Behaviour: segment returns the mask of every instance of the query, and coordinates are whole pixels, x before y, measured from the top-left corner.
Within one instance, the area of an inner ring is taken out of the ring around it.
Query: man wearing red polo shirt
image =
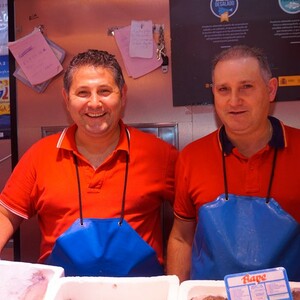
[[[177,165],[175,185],[176,193],[174,206],[175,218],[168,245],[167,273],[178,275],[181,281],[188,279],[216,279],[223,280],[225,275],[281,266],[286,268],[290,280],[299,281],[300,277],[300,149],[300,130],[285,125],[276,118],[269,116],[270,103],[274,101],[277,89],[277,79],[273,78],[266,58],[260,50],[244,46],[236,46],[223,51],[214,61],[212,71],[214,101],[216,111],[223,124],[218,130],[188,145],[180,154]]]
[[[61,133],[44,138],[32,146],[22,157],[0,195],[0,250],[23,220],[37,215],[42,235],[40,262],[61,266],[65,269],[65,275],[82,276],[147,276],[163,274],[162,234],[161,227],[160,208],[163,201],[169,201],[172,205],[174,196],[174,166],[178,153],[175,148],[153,135],[144,133],[126,125],[121,120],[125,106],[127,89],[120,66],[114,56],[104,51],[89,50],[74,57],[65,73],[63,95],[66,105],[74,124]]]

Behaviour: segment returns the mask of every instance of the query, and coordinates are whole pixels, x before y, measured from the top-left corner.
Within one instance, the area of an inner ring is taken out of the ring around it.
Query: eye
[[[101,87],[100,89],[99,87],[98,94],[99,96],[104,97],[108,97],[112,94],[113,90],[109,87]]]
[[[226,88],[228,87],[223,87],[219,88],[219,90],[220,92],[229,90]]]
[[[217,91],[222,94],[225,93],[227,93],[229,90],[230,89],[226,86],[220,86],[216,88]]]
[[[99,94],[103,96],[106,96],[110,95],[111,91],[109,89],[105,88],[99,90]]]
[[[89,96],[89,92],[85,90],[79,90],[79,92],[78,90],[76,94],[79,98],[80,97],[84,98]]]
[[[249,89],[253,87],[253,85],[251,84],[244,84],[242,87],[242,89]]]

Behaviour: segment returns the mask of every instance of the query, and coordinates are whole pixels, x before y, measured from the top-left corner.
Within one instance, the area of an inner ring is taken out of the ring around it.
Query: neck
[[[107,136],[97,138],[89,136],[76,132],[75,139],[78,151],[88,160],[95,169],[97,168],[109,157],[116,147],[119,141],[120,134],[120,130],[118,126],[118,130]]]
[[[269,120],[268,121],[265,126],[258,131],[252,134],[235,135],[228,135],[229,138],[233,145],[237,148],[240,153],[246,157],[250,157],[256,153],[268,144],[271,139],[273,131],[272,125],[271,124]]]

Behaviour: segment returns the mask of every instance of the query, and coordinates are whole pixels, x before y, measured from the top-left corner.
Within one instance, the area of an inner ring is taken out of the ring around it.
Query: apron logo
[[[259,275],[255,275],[251,276],[249,274],[245,275],[245,276],[240,279],[242,279],[242,283],[244,284],[253,283],[259,283],[263,281],[266,281],[267,279],[267,278],[266,274]]]
[[[211,0],[210,4],[210,8],[213,14],[220,19],[221,22],[228,22],[230,17],[234,15],[238,8],[238,0],[226,0],[228,1],[220,0]]]

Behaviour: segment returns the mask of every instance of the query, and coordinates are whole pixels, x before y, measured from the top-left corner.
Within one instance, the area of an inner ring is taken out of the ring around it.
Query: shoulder
[[[284,138],[285,146],[288,147],[300,147],[300,129],[295,127],[294,127],[284,124],[281,121],[281,123],[283,127]]]
[[[58,141],[61,135],[61,133],[57,133],[44,137],[37,141],[32,145],[32,148],[41,148],[45,147],[54,146],[56,148]]]
[[[195,154],[205,154],[210,153],[213,151],[219,151],[220,149],[218,135],[218,130],[215,130],[215,131],[190,143],[183,148],[181,152],[183,157],[184,156],[189,156]]]
[[[48,158],[50,154],[54,152],[56,153],[58,151],[57,144],[59,140],[60,137],[60,133],[56,133],[58,134],[53,134],[46,137],[44,137],[32,144],[26,151],[23,156],[34,156],[35,158],[47,156]]]
[[[289,147],[292,143],[293,147],[296,144],[300,145],[300,129],[284,124],[284,122],[280,120],[273,116],[268,117],[272,125],[273,129],[273,133],[272,138],[269,144],[273,147],[280,149]]]
[[[14,170],[14,174],[23,174],[24,177],[26,173],[27,178],[34,178],[38,172],[42,175],[43,171],[49,169],[50,165],[55,165],[57,158],[58,149],[56,145],[60,135],[56,134],[48,136],[37,141],[28,148],[21,156]]]
[[[295,127],[292,127],[288,125],[283,124],[285,131],[289,134],[293,136],[297,136],[297,138],[300,134],[300,129]]]

